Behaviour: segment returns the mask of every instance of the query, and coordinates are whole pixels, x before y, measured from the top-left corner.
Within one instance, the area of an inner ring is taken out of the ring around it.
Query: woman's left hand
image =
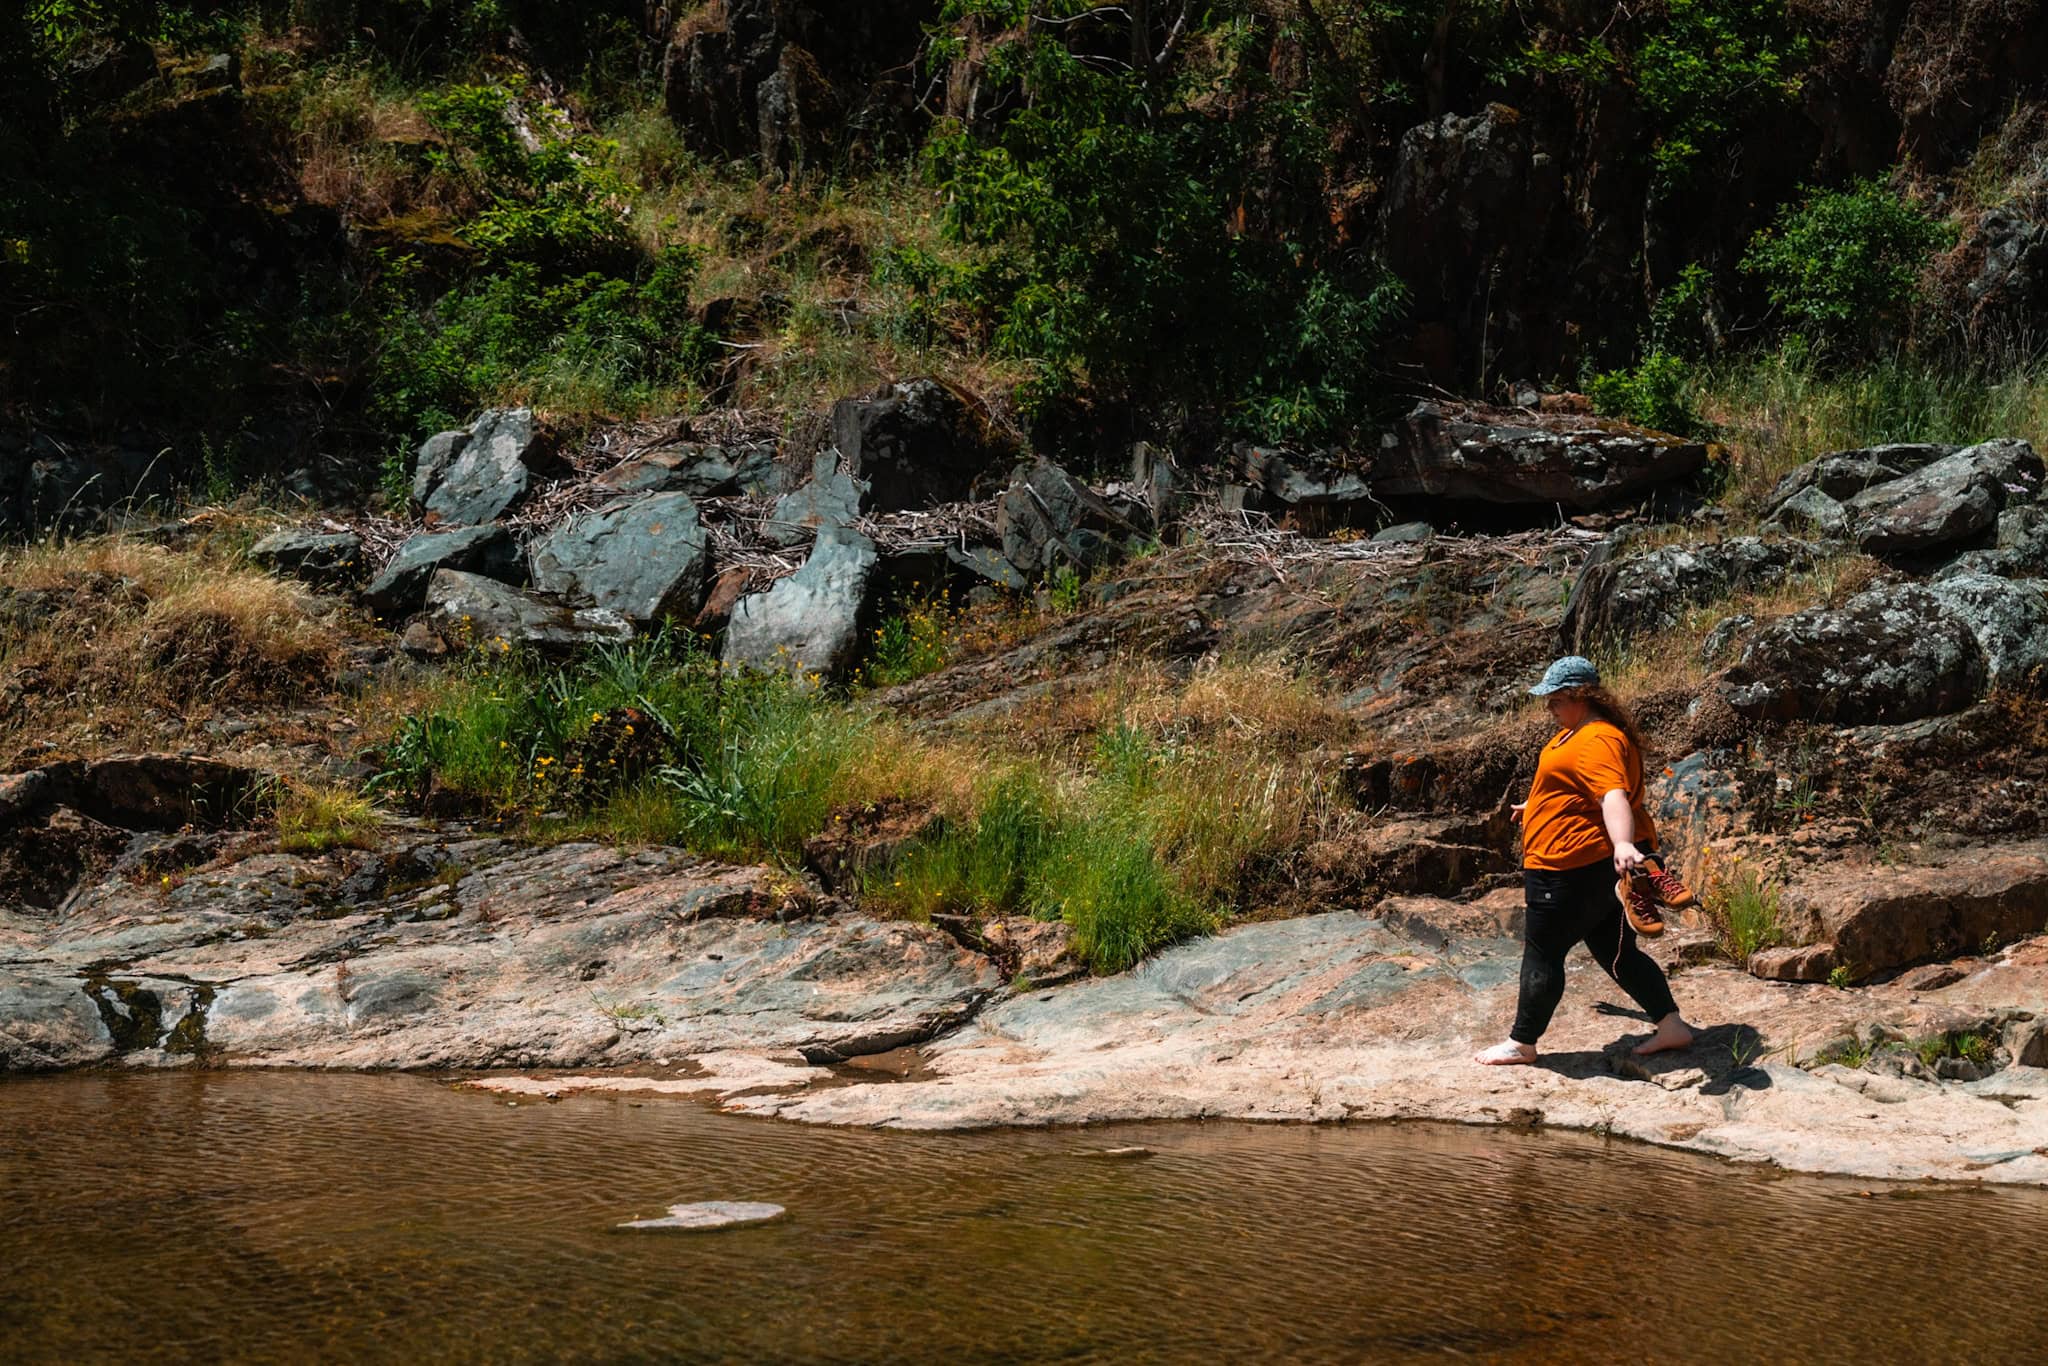
[[[1617,875],[1625,877],[1632,871],[1646,863],[1646,857],[1633,843],[1624,842],[1616,845],[1613,860],[1613,864]]]

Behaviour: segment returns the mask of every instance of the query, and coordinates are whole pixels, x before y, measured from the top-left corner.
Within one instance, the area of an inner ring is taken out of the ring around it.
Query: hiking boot
[[[1695,905],[1697,899],[1693,891],[1659,859],[1653,857],[1644,864],[1644,871],[1653,888],[1656,899],[1665,906],[1674,909],[1686,909]]]
[[[1650,875],[1639,872],[1622,878],[1616,885],[1616,897],[1621,903],[1629,923],[1640,937],[1655,938],[1666,932],[1667,925],[1658,901],[1653,879]]]

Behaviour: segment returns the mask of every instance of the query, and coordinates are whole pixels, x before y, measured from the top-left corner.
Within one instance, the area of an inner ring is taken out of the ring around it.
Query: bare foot
[[[1538,1056],[1535,1047],[1510,1040],[1480,1051],[1474,1054],[1474,1061],[1484,1065],[1523,1065],[1533,1063]]]
[[[1694,1032],[1675,1011],[1658,1022],[1654,1034],[1648,1040],[1632,1049],[1634,1055],[1643,1056],[1690,1047],[1694,1040]]]

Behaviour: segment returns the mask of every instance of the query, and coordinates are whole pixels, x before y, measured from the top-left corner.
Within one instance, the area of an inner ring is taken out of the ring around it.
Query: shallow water
[[[0,1082],[0,1356],[8,1360],[369,1360],[1123,1361],[1424,1359],[2029,1360],[2048,1338],[2048,1299],[2039,1285],[2048,1191],[1866,1185],[1786,1176],[1588,1136],[1439,1126],[1283,1127],[1218,1124],[945,1134],[826,1130],[725,1116],[689,1102],[603,1097],[523,1104],[407,1076],[192,1073],[79,1075]],[[709,1233],[621,1233],[612,1226],[679,1201],[764,1200],[788,1206],[781,1222]],[[1102,1149],[1134,1143],[1151,1157],[1104,1158]]]

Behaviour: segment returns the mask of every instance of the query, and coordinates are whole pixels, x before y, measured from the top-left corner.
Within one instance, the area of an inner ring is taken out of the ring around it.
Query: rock
[[[1827,540],[1838,541],[1850,539],[1852,529],[1849,511],[1841,502],[1817,488],[1807,487],[1799,490],[1777,507],[1764,522],[1764,528],[1798,535],[1812,535]]]
[[[1340,510],[1360,503],[1376,506],[1366,470],[1346,468],[1331,456],[1313,456],[1291,451],[1262,448],[1241,443],[1233,451],[1238,474],[1267,501],[1294,509],[1310,507]]]
[[[465,428],[437,433],[423,442],[417,453],[412,488],[412,501],[421,508],[446,476],[450,467],[470,441],[470,431]]]
[[[1557,504],[1585,511],[1630,498],[1693,475],[1706,466],[1706,446],[1613,420],[1423,402],[1385,438],[1372,470],[1372,491],[1381,498],[1439,497],[1503,504]]]
[[[869,505],[878,512],[925,508],[983,496],[983,486],[1006,470],[1015,455],[1015,445],[996,429],[979,407],[958,390],[930,378],[895,383],[871,398],[840,400],[831,410],[831,440],[850,476],[869,485]]]
[[[176,495],[176,467],[155,447],[148,450],[95,446],[74,440],[62,442],[40,432],[23,444],[0,438],[0,526],[12,524],[21,528],[80,529],[115,510],[140,508]]]
[[[1802,492],[1810,489],[1829,499],[1844,503],[1875,487],[1925,467],[1954,453],[1958,447],[1923,443],[1904,443],[1875,446],[1821,456],[1791,471],[1779,480],[1763,504],[1766,513],[1775,513]]]
[[[1558,632],[1567,651],[1581,653],[1637,635],[1672,629],[1690,606],[1723,598],[1737,590],[1767,588],[1812,565],[1821,553],[1815,545],[1800,541],[1768,541],[1753,537],[1736,537],[1719,543],[1697,546],[1670,546],[1588,563],[1576,581]]]
[[[1430,523],[1422,521],[1411,521],[1388,526],[1374,533],[1370,538],[1373,543],[1393,544],[1418,543],[1428,541],[1435,533]]]
[[[1710,666],[1717,665],[1735,649],[1743,636],[1756,626],[1755,618],[1748,614],[1735,614],[1720,620],[1707,632],[1698,650],[1699,659]]]
[[[54,790],[49,775],[41,770],[29,770],[21,773],[0,775],[0,827],[31,815],[47,804],[47,795]]]
[[[469,430],[469,439],[461,445],[423,503],[429,522],[447,526],[470,526],[496,522],[526,494],[535,472],[544,467],[549,454],[530,409],[486,411]]]
[[[572,609],[543,601],[491,579],[446,568],[436,570],[428,583],[425,601],[430,620],[442,636],[460,647],[472,647],[499,640],[555,649],[629,640],[634,636],[632,624],[614,610],[602,608]]]
[[[989,953],[1010,972],[1013,982],[1020,978],[1033,989],[1060,984],[1086,976],[1088,967],[1074,954],[1072,926],[1061,920],[1046,921],[1022,917],[1008,917],[989,921],[981,927],[981,941]]]
[[[174,830],[184,826],[218,829],[255,817],[258,794],[266,782],[264,774],[219,760],[179,754],[140,754],[109,757],[86,765],[76,787],[64,798],[97,820],[127,829]]]
[[[1758,950],[1750,956],[1745,968],[1751,975],[1766,980],[1794,982],[1825,982],[1836,965],[1833,945],[1824,943],[1805,946],[1781,946]]]
[[[1838,609],[1815,607],[1772,622],[1758,632],[1720,686],[1724,698],[1737,713],[1752,718],[1780,720],[1804,719],[1835,724],[1894,723],[1958,711],[1980,697],[1990,672],[1984,652],[1973,632],[1928,588],[1909,584],[1869,589]]]
[[[406,625],[400,635],[400,648],[407,657],[424,662],[433,662],[445,659],[449,652],[448,646],[437,631],[424,620],[413,620]]]
[[[641,627],[671,618],[693,619],[703,600],[711,552],[694,502],[684,493],[663,493],[629,499],[571,518],[533,548],[532,560],[534,583],[543,591],[588,600],[598,607],[609,608]]]
[[[248,552],[249,559],[258,566],[274,572],[287,574],[318,584],[328,585],[345,583],[357,578],[362,562],[362,543],[355,533],[319,531],[309,528],[286,528],[272,533],[258,541]]]
[[[1999,205],[1982,213],[1964,248],[1980,253],[1978,274],[1965,286],[1965,294],[1979,311],[2007,315],[2018,321],[2033,317],[2048,300],[2048,224],[2028,217],[2017,205]]]
[[[766,1222],[780,1218],[786,1212],[783,1206],[761,1202],[713,1201],[670,1206],[666,1217],[626,1222],[618,1225],[621,1230],[707,1230]]]
[[[728,665],[836,679],[849,669],[857,655],[870,578],[879,559],[872,541],[843,526],[822,527],[803,568],[777,581],[768,591],[743,598],[735,605],[726,634],[723,657]]]
[[[850,526],[866,504],[867,486],[852,475],[836,451],[828,447],[814,456],[812,477],[804,485],[777,500],[771,518],[763,527],[763,538],[776,546],[794,546],[816,535],[822,528]]]
[[[1029,589],[1031,582],[994,548],[983,546],[963,548],[950,543],[945,551],[948,561],[974,576],[998,587],[1013,592],[1022,592]]]
[[[1130,541],[1143,539],[1143,531],[1118,513],[1104,500],[1057,465],[1040,458],[1001,496],[996,517],[1004,558],[1027,579],[1041,579],[1063,564],[1082,574],[1112,560]]]
[[[1835,962],[1846,967],[1856,981],[1887,970],[1976,951],[1988,939],[2010,941],[2048,929],[2048,840],[1966,850],[1929,866],[1892,868],[1819,865],[1788,882],[1781,895],[1781,921],[1794,936],[1832,942]]]
[[[2044,585],[2040,580],[2017,581],[1980,574],[1962,574],[1934,581],[1927,591],[1970,631],[1985,655],[1988,683],[2027,687],[2041,681],[2041,671],[2048,666],[2048,596],[2044,596]]]
[[[1900,974],[1895,984],[1906,990],[1917,992],[1930,992],[1943,989],[1965,979],[1968,974],[1963,970],[1951,964],[1942,963],[1923,965]]]
[[[488,524],[438,532],[426,532],[411,537],[362,594],[367,605],[380,619],[397,620],[417,610],[423,603],[429,581],[439,569],[457,570],[521,587],[527,580],[525,561],[515,537],[502,524]]]
[[[621,494],[683,493],[695,498],[726,496],[747,492],[783,492],[773,446],[755,446],[729,450],[716,444],[690,444],[652,450],[601,473],[593,482],[599,487]]]
[[[114,1051],[112,1038],[96,1007],[75,977],[0,965],[0,1072],[32,1072],[88,1065],[106,1060]]]
[[[1858,546],[1868,553],[1880,556],[1916,555],[1980,538],[1994,524],[2008,497],[2030,497],[2042,486],[2043,464],[2027,442],[2004,438],[1965,448],[1907,475],[1866,490],[1848,501]]]
[[[2034,1018],[2022,1020],[2013,1020],[2006,1025],[2003,1036],[2003,1045],[2015,1065],[2048,1069],[2048,1019]]]

